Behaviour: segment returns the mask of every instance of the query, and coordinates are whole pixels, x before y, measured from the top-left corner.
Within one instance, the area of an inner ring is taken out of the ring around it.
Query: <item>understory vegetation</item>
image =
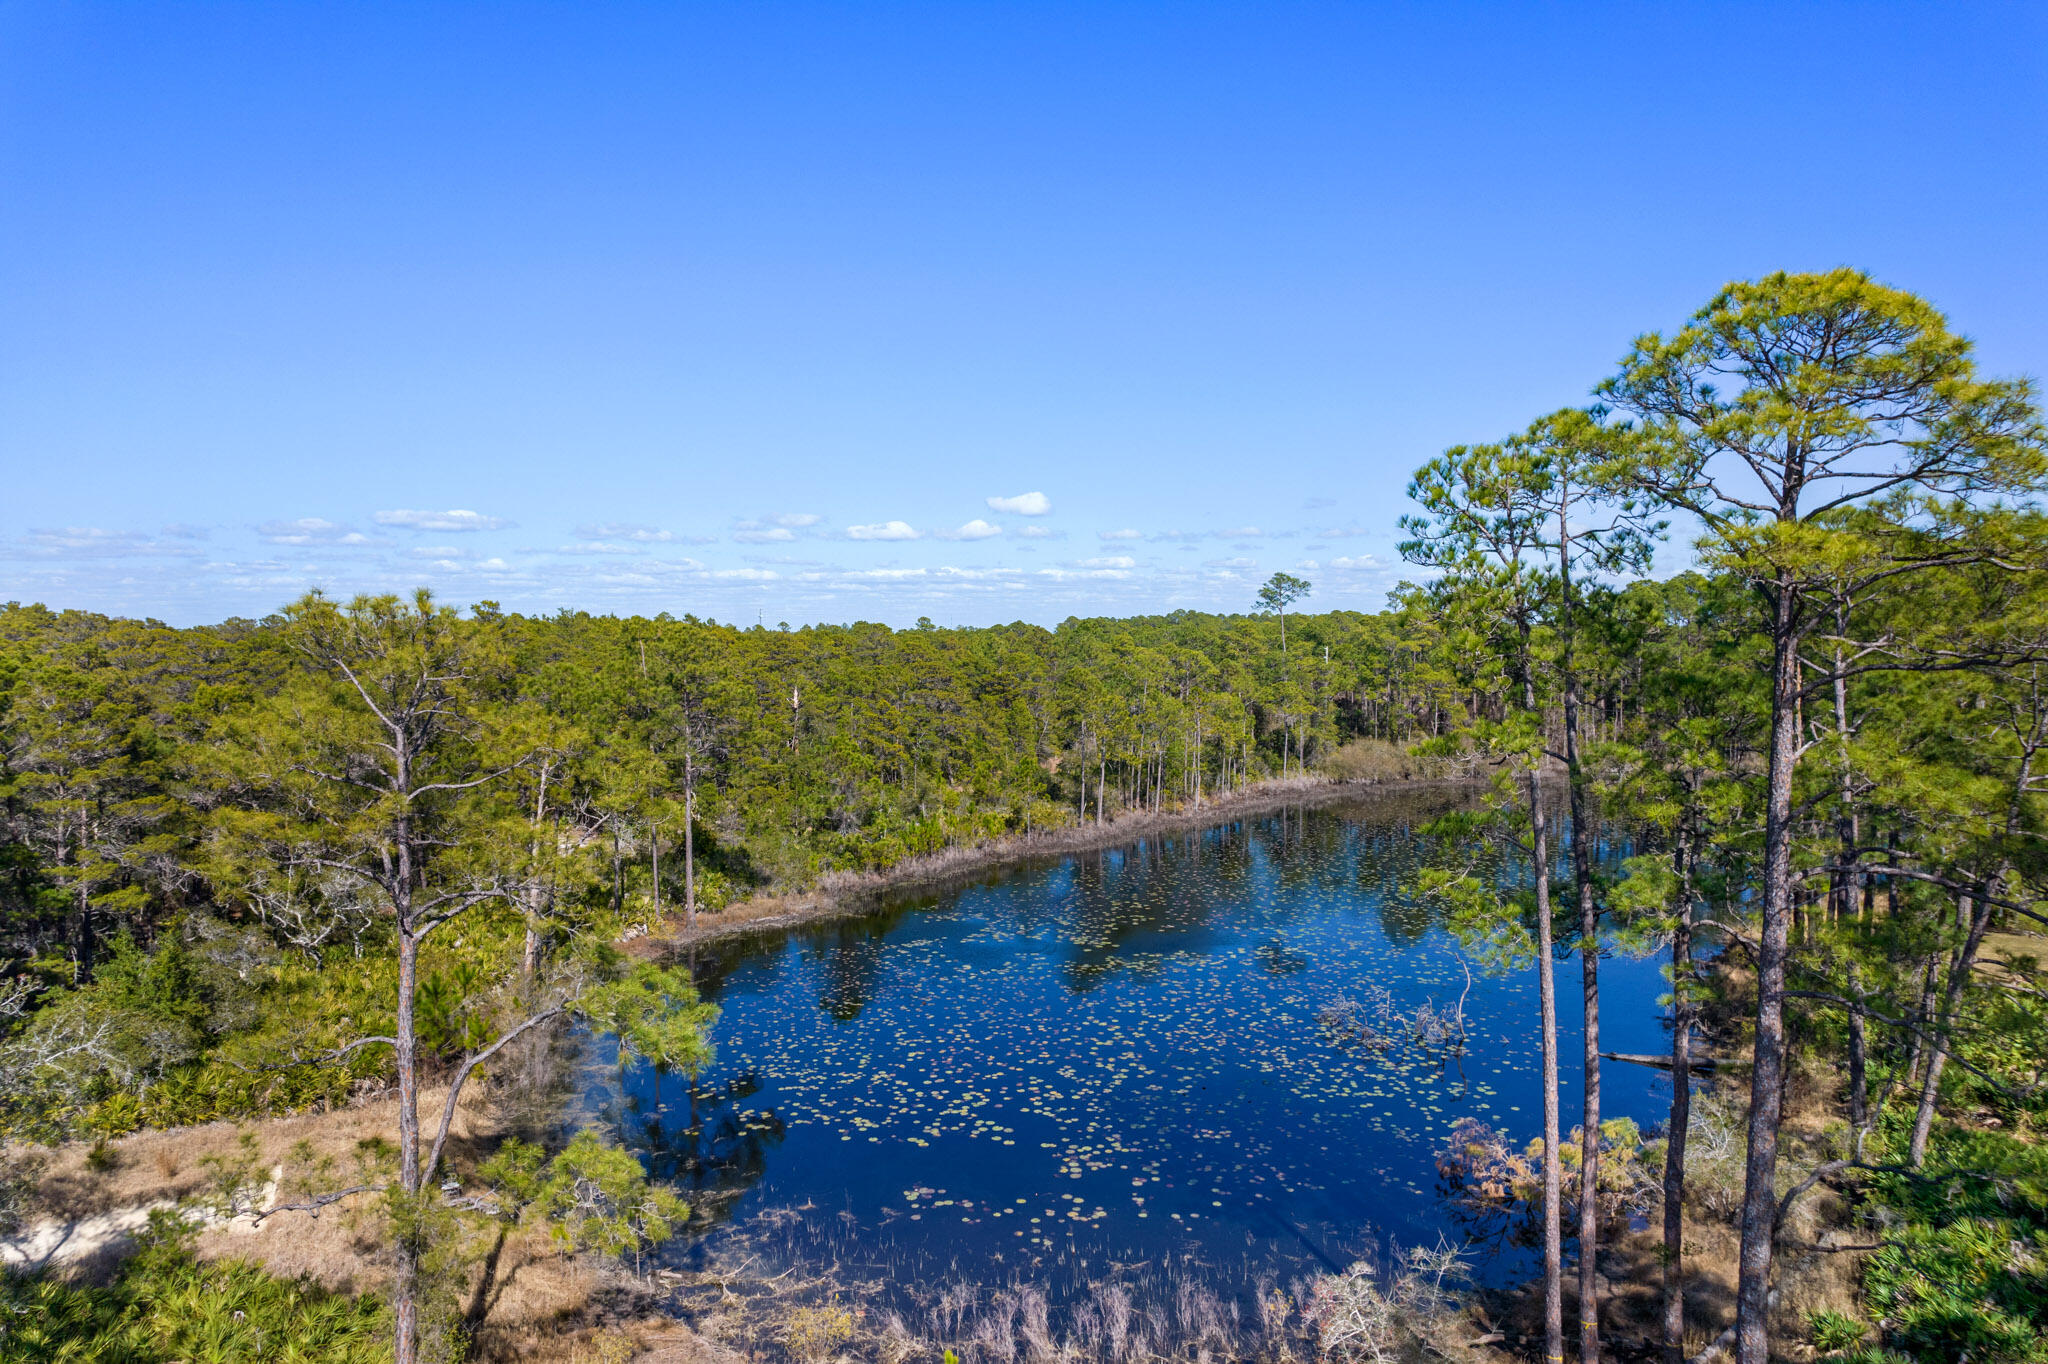
[[[235,1260],[199,1261],[190,1249],[190,1229],[171,1216],[159,1215],[117,1280],[104,1288],[46,1277],[0,1279],[0,1359],[10,1364],[48,1364],[55,1361],[92,1361],[96,1364],[176,1364],[181,1361],[276,1360],[283,1364],[363,1364],[389,1357],[390,1309],[373,1298],[334,1293],[311,1281],[284,1281],[249,1263]]]
[[[2029,384],[1979,376],[1967,344],[1927,302],[1841,270],[1731,285],[1673,333],[1641,337],[1591,407],[1564,409],[1497,443],[1455,447],[1417,472],[1403,553],[1424,572],[1377,613],[1288,614],[1307,584],[1276,575],[1260,617],[1197,614],[980,629],[740,628],[689,618],[538,617],[410,599],[306,597],[270,619],[188,629],[14,605],[0,611],[0,907],[7,956],[0,1094],[13,1212],[34,1181],[32,1144],[328,1107],[395,1090],[397,1133],[246,1211],[288,1217],[347,1200],[377,1218],[393,1276],[389,1308],[194,1256],[163,1232],[110,1287],[10,1279],[0,1358],[253,1359],[252,1322],[351,1360],[387,1333],[401,1362],[462,1350],[437,1257],[508,1225],[547,1225],[565,1248],[633,1263],[692,1214],[599,1133],[509,1132],[473,1151],[449,1140],[465,1085],[498,1085],[572,1020],[667,1071],[701,1066],[711,1017],[686,970],[620,950],[638,933],[745,897],[1004,837],[1202,804],[1275,776],[1389,781],[1456,771],[1491,781],[1476,807],[1438,821],[1413,896],[1488,970],[1536,970],[1546,1098],[1540,1131],[1461,1129],[1438,1163],[1453,1207],[1543,1252],[1540,1294],[1499,1331],[1458,1288],[1458,1246],[1353,1266],[1269,1303],[1271,1347],[1367,1361],[1503,1348],[1595,1363],[1618,1337],[1663,1354],[2048,1362],[2048,987],[2035,951],[2048,897],[2048,522],[2048,446]],[[801,1358],[1136,1359],[1171,1352],[1256,1353],[1243,1304],[1191,1332],[1135,1325],[1104,1298],[1057,1340],[1025,1289],[892,1334],[827,1300],[746,1343]],[[1669,1053],[1673,1099],[1660,1132],[1601,1113],[1600,959],[1610,949],[1670,952]],[[1462,1045],[1462,1017],[1397,1015],[1363,983],[1322,1025],[1347,1046]],[[1582,1016],[1587,1083],[1570,1096],[1559,1081],[1559,1010]],[[1695,569],[1658,581],[1648,569],[1676,520],[1698,535]],[[1627,1284],[1601,1270],[1634,1254]]]

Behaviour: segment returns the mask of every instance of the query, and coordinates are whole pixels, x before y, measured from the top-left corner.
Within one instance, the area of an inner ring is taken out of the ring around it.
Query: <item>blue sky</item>
[[[2048,11],[2040,5],[476,5],[0,5],[0,596],[189,622],[265,613],[316,583],[338,593],[429,585],[452,601],[777,620],[1057,621],[1069,614],[1249,606],[1256,581],[1285,568],[1317,583],[1310,606],[1376,608],[1401,571],[1393,546],[1408,472],[1447,444],[1496,437],[1587,393],[1639,331],[1674,327],[1728,278],[1854,263],[1944,306],[1994,373],[2042,373],[2048,342]]]

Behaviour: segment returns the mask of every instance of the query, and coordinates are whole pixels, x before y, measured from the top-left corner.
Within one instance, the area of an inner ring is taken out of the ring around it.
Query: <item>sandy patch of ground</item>
[[[396,1142],[397,1101],[386,1096],[341,1110],[254,1122],[143,1132],[109,1142],[96,1160],[90,1143],[70,1143],[49,1151],[23,1233],[0,1246],[0,1260],[54,1267],[66,1274],[101,1277],[119,1261],[153,1208],[200,1204],[217,1193],[222,1166],[255,1167],[254,1197],[261,1206],[293,1201],[311,1180],[348,1185],[363,1142]],[[460,1291],[480,1359],[489,1364],[518,1360],[554,1364],[623,1364],[637,1358],[679,1364],[718,1364],[730,1354],[659,1313],[660,1284],[638,1282],[605,1261],[561,1255],[545,1235],[519,1228],[482,1227],[467,1248],[470,1265]],[[375,1195],[360,1195],[317,1211],[216,1219],[197,1238],[201,1257],[250,1259],[280,1277],[306,1276],[341,1292],[379,1294],[388,1291],[391,1269],[370,1208]],[[487,1104],[482,1095],[459,1110],[451,1137],[452,1168],[463,1173],[495,1143]],[[444,1090],[422,1094],[421,1112],[438,1114]],[[242,1140],[245,1134],[254,1140],[253,1158]]]

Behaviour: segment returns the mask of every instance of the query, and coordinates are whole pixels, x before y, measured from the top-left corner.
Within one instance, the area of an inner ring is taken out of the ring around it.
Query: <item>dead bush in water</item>
[[[1517,1152],[1506,1134],[1476,1118],[1459,1119],[1436,1163],[1453,1205],[1470,1219],[1530,1219],[1541,1192],[1542,1139],[1538,1137]],[[1656,1205],[1660,1193],[1661,1143],[1646,1143],[1635,1122],[1622,1117],[1602,1124],[1600,1131],[1599,1201],[1602,1221],[1609,1224],[1646,1216]],[[1577,1127],[1559,1147],[1566,1176],[1575,1176],[1583,1160],[1584,1130]],[[1567,1217],[1576,1218],[1576,1178],[1569,1178],[1565,1199]]]
[[[1321,1357],[1345,1364],[1380,1364],[1428,1358],[1462,1358],[1470,1354],[1468,1329],[1451,1288],[1468,1274],[1461,1249],[1440,1241],[1436,1247],[1411,1249],[1400,1272],[1385,1276],[1372,1261],[1359,1261],[1341,1274],[1320,1276],[1314,1283],[1304,1310]]]
[[[854,1337],[854,1314],[836,1304],[790,1308],[783,1341],[792,1355],[803,1361],[821,1360],[831,1355]]]
[[[1455,1005],[1438,1006],[1432,998],[1410,1012],[1402,1010],[1389,990],[1375,983],[1361,988],[1362,999],[1340,996],[1318,1011],[1317,1020],[1325,1036],[1337,1046],[1379,1054],[1406,1044],[1434,1051],[1462,1050],[1467,1037],[1463,1013],[1465,997],[1462,993]],[[1469,967],[1466,967],[1466,992],[1470,989]]]

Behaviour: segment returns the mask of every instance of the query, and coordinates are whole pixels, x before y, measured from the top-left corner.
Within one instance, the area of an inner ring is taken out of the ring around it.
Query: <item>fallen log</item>
[[[1600,1056],[1604,1059],[1648,1066],[1669,1071],[1672,1067],[1672,1061],[1668,1055],[1601,1052]],[[1696,1072],[1711,1072],[1717,1069],[1718,1062],[1711,1059],[1696,1059],[1689,1062],[1689,1070]]]

